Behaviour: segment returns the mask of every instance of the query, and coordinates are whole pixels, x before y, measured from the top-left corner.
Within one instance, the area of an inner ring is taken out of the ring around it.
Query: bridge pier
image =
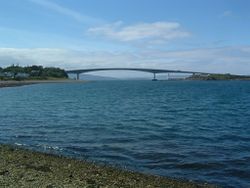
[[[156,77],[156,73],[153,73],[153,77],[152,81],[157,81]]]
[[[76,77],[77,75],[76,80],[79,80],[79,77],[80,73],[77,73],[76,75]]]
[[[170,73],[168,73],[167,75],[167,79],[168,81],[170,77]]]

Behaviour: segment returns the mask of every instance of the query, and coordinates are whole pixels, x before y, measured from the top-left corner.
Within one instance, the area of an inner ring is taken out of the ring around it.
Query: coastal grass
[[[206,188],[215,186],[203,183],[198,183],[187,181],[167,178],[163,177],[144,174],[120,169],[104,165],[99,165],[94,163],[48,154],[33,151],[14,146],[4,145],[0,145],[0,187],[24,187],[28,188],[35,187],[47,188],[72,187],[90,187],[94,188],[101,187],[132,187],[147,188],[151,187],[190,188],[195,188],[202,187]]]

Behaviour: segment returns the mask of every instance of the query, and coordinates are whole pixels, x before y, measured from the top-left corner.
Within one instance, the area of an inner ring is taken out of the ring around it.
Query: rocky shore
[[[14,146],[0,145],[0,187],[24,187],[28,188],[35,187],[54,188],[61,187],[106,187],[139,187],[143,188],[150,187],[165,187],[178,188],[183,187],[187,188],[204,187],[216,187],[208,184],[200,184],[192,182],[161,177],[157,176],[147,175],[139,173],[117,169],[109,166],[99,165],[92,163],[53,155],[36,152]]]

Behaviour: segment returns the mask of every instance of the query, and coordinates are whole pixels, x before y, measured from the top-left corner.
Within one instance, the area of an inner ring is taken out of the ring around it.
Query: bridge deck
[[[138,68],[96,68],[94,69],[83,69],[69,70],[65,72],[70,73],[79,74],[83,73],[99,71],[106,71],[119,70],[134,71],[138,71],[151,73],[155,74],[160,73],[182,73],[195,74],[193,73],[200,74],[209,74],[207,73],[198,72],[190,71],[173,70],[158,69],[154,69]]]

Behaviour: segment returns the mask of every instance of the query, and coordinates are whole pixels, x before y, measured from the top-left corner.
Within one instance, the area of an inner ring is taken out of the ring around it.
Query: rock
[[[45,187],[47,188],[53,188],[55,187],[51,184],[50,184]]]
[[[3,170],[5,171],[1,171],[0,174],[1,176],[5,176],[9,174],[9,171],[7,170]]]

